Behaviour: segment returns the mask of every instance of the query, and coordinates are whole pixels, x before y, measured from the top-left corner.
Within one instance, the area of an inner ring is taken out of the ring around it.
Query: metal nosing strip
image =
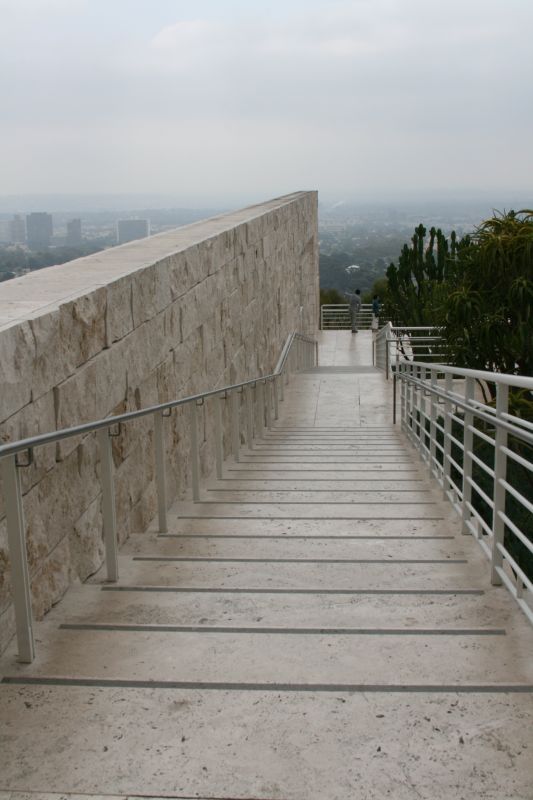
[[[121,680],[90,678],[75,678],[20,676],[3,676],[1,683],[5,685],[32,685],[76,687],[153,689],[207,691],[211,690],[226,691],[293,692],[334,693],[444,693],[448,694],[465,693],[491,694],[496,693],[533,693],[533,684],[433,684],[429,685],[417,684],[338,684],[268,683],[180,681]]]

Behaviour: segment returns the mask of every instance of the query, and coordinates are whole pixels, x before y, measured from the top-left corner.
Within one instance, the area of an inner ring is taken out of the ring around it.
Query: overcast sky
[[[318,188],[325,197],[392,197],[405,194],[531,193],[533,170],[533,0],[270,0],[266,3],[209,0],[0,0],[0,194],[42,193],[168,193],[187,201],[218,202],[274,196],[298,189]]]

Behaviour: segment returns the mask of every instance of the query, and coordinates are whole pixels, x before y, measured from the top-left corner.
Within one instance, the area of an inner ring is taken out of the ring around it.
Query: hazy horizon
[[[531,196],[533,112],[531,94],[533,3],[511,0],[504,5],[494,0],[331,0],[272,0],[267,9],[239,0],[112,0],[0,0],[0,83],[2,91],[0,138],[2,196],[53,195],[172,196],[182,206],[240,206],[305,188],[318,189],[323,201],[395,202],[399,198],[490,196],[490,203]]]

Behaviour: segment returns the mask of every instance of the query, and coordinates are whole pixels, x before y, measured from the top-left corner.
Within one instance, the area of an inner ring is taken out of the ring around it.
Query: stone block
[[[35,400],[52,389],[58,384],[67,378],[74,370],[72,363],[67,357],[68,343],[61,335],[61,313],[59,309],[37,316],[29,321],[35,344],[35,355],[33,364],[32,385],[32,399]]]
[[[116,346],[103,351],[93,360],[96,370],[96,395],[95,418],[103,418],[111,414],[114,408],[126,399],[127,387],[127,365],[124,356],[124,352],[127,348],[123,345],[121,340]]]
[[[185,252],[178,252],[168,256],[167,260],[167,269],[169,285],[169,290],[171,302],[175,302],[177,300],[191,288],[191,279],[188,272],[186,255]]]
[[[133,274],[132,279],[132,307],[134,327],[141,325],[156,316],[172,302],[168,264],[168,259],[164,259],[148,267]]]
[[[114,281],[107,286],[106,321],[106,346],[109,347],[115,342],[120,340],[133,330],[134,326],[133,311],[133,301],[132,297],[133,291],[131,274]]]
[[[87,509],[74,524],[73,529],[70,535],[69,550],[72,567],[78,577],[83,581],[98,570],[104,560],[103,523],[101,505],[101,495],[93,500]]]
[[[31,401],[33,367],[35,356],[35,343],[29,323],[24,322],[0,330],[0,384],[2,388],[0,394],[0,422],[4,421]]]
[[[60,336],[64,346],[63,356],[66,361],[70,374],[78,367],[83,365],[106,346],[106,321],[107,291],[105,287],[100,287],[87,294],[62,304],[60,308]]]
[[[142,381],[159,363],[165,359],[170,348],[165,341],[165,313],[163,312],[143,324],[130,333],[121,343],[125,349],[124,356],[126,365],[128,389],[135,389]]]
[[[175,301],[164,311],[164,338],[169,350],[172,350],[182,342],[181,321],[181,317],[182,311],[180,302]]]
[[[35,486],[24,496],[24,509],[26,522],[28,557],[31,573],[37,571],[41,562],[73,528],[74,523],[85,511],[101,490],[99,475],[99,455],[94,435],[87,438]]]
[[[36,619],[40,620],[52,606],[56,604],[66,592],[73,578],[70,571],[69,538],[65,537],[54,550],[42,563],[38,574],[31,580],[32,602],[33,613]]]
[[[15,621],[14,606],[11,604],[5,608],[3,612],[0,612],[0,652],[2,652],[9,643],[15,634]]]
[[[92,361],[80,367],[75,374],[54,388],[55,412],[57,429],[64,429],[97,420],[96,378],[97,372],[96,362]],[[57,459],[62,460],[78,446],[82,438],[80,435],[57,442]]]
[[[11,442],[54,431],[55,427],[55,414],[53,393],[50,391],[35,402],[28,405],[0,425],[0,444]],[[55,467],[55,443],[35,448],[33,452],[33,461],[29,466],[20,470],[22,488],[23,494],[41,480],[47,472]],[[0,518],[4,512],[4,503],[0,479]],[[25,460],[25,454],[22,455]]]
[[[7,528],[5,519],[0,521],[0,613],[2,616],[12,602],[11,591],[11,581],[10,562],[7,538]],[[0,651],[1,653],[3,639],[0,636]]]

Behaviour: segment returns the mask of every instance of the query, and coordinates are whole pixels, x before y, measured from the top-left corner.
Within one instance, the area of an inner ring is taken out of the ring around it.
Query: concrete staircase
[[[172,509],[168,534],[135,534],[122,550],[120,583],[110,586],[99,573],[89,584],[75,587],[38,628],[38,657],[31,666],[16,665],[10,653],[2,661],[0,800],[14,800],[22,792],[86,795],[277,800],[468,798],[530,800],[532,791],[533,635],[505,590],[490,587],[487,565],[473,539],[461,536],[456,518],[425,476],[424,468],[400,432],[388,424],[365,425],[366,410],[353,411],[354,385],[376,387],[379,376],[341,366],[337,371],[311,370],[290,384],[283,417],[250,452],[244,449],[239,463],[226,462],[223,480],[205,486],[201,503],[181,502]],[[335,423],[348,396],[353,404],[344,408],[345,426]],[[325,425],[323,403],[329,404],[331,425]]]

